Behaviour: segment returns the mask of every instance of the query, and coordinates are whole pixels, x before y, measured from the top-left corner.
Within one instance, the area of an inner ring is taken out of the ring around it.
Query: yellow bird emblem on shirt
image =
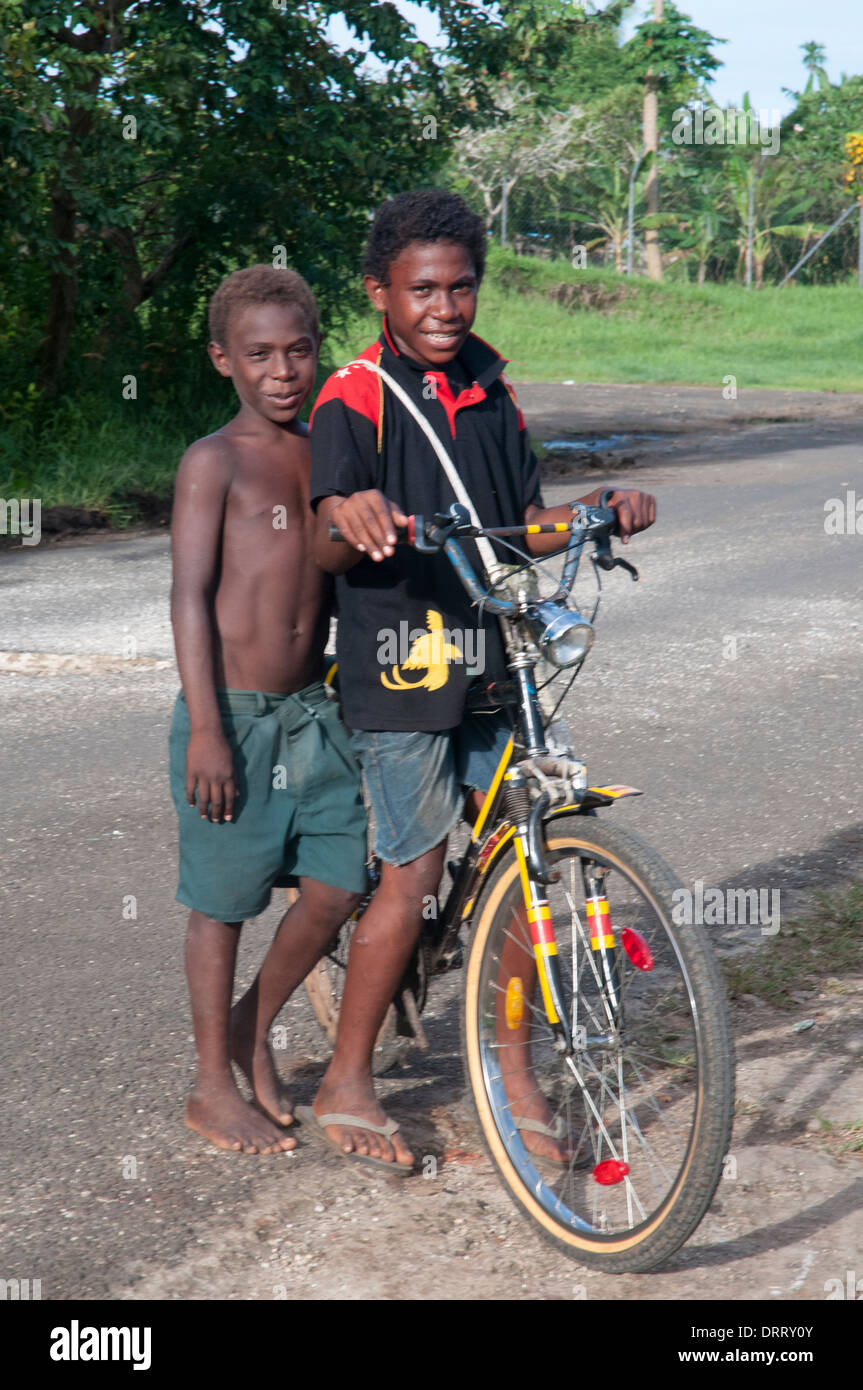
[[[454,644],[446,641],[441,613],[430,609],[426,615],[428,631],[414,641],[411,645],[407,660],[403,663],[404,669],[411,670],[427,668],[427,674],[418,681],[407,681],[402,678],[398,664],[393,667],[393,680],[389,679],[385,673],[381,673],[382,685],[391,690],[425,689],[433,692],[445,685],[448,679],[448,662],[462,660],[463,652]]]

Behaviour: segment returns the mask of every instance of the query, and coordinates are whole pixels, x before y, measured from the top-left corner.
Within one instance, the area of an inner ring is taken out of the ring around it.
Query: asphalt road
[[[166,1297],[260,1297],[288,1276],[271,1269],[264,1248],[340,1209],[330,1256],[305,1239],[290,1259],[292,1297],[362,1297],[369,1260],[394,1269],[392,1242],[410,1251],[422,1199],[399,1194],[397,1227],[375,1215],[364,1218],[362,1243],[339,1244],[368,1195],[337,1159],[262,1160],[212,1152],[181,1123],[193,1058],[182,967],[184,911],[175,902],[174,817],[167,791],[166,737],[177,682],[173,669],[144,665],[127,673],[0,675],[0,722],[4,775],[0,892],[5,937],[2,1162],[2,1277],[41,1278],[43,1299],[135,1297],[142,1288]],[[861,871],[861,612],[863,535],[825,535],[825,502],[863,488],[862,420],[760,427],[695,442],[691,435],[614,475],[659,496],[659,524],[624,552],[643,570],[638,586],[618,570],[606,578],[596,645],[569,701],[568,718],[594,780],[628,781],[648,793],[612,812],[656,845],[686,882],[781,890],[785,912],[813,887]],[[170,661],[168,537],[150,534],[83,545],[8,551],[0,557],[0,651],[109,656],[124,652]],[[454,979],[435,1000],[433,1052],[385,1088],[402,1116],[428,1111],[427,1099],[460,1115]],[[326,1054],[304,998],[283,1012],[301,1101],[309,1100]],[[422,1248],[454,1298],[468,1275],[471,1243],[453,1253],[451,1226],[428,1225]],[[250,980],[277,915],[274,908],[245,932],[239,973]],[[473,1181],[496,1194],[495,1178],[466,1165],[444,1189],[451,1203],[471,1200]],[[546,1247],[519,1233],[511,1280],[519,1288],[523,1259]],[[551,483],[546,500],[558,502],[595,484]],[[716,1285],[695,1282],[667,1297],[715,1297]],[[411,1290],[382,1280],[370,1296],[401,1298]],[[447,1133],[426,1132],[429,1149],[446,1157]],[[863,1112],[851,1078],[845,1107]],[[193,1270],[194,1281],[171,1283],[172,1271]],[[734,1245],[734,1230],[710,1238]],[[230,1272],[218,1253],[233,1250]]]

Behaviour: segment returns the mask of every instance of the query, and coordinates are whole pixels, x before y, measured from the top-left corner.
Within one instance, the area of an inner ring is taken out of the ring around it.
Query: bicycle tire
[[[582,1264],[611,1273],[644,1272],[658,1267],[689,1238],[707,1211],[721,1177],[731,1131],[734,1096],[733,1046],[722,980],[703,927],[674,925],[672,906],[680,882],[658,854],[635,834],[575,814],[549,818],[545,826],[550,862],[571,872],[548,889],[569,1011],[589,1021],[597,1016],[602,997],[578,905],[570,895],[581,860],[607,866],[607,887],[616,941],[624,923],[615,919],[616,903],[632,902],[645,941],[652,937],[653,969],[637,971],[624,951],[618,950],[624,1002],[622,1032],[606,1046],[586,1042],[571,1067],[550,1049],[551,1034],[536,984],[528,1002],[529,1054],[507,1054],[530,1064],[530,1072],[553,1109],[566,1112],[572,1152],[578,1139],[584,1151],[550,1177],[550,1163],[527,1150],[504,1085],[501,951],[512,951],[514,912],[523,901],[514,844],[505,851],[480,899],[466,975],[461,1027],[465,1073],[485,1146],[514,1203],[552,1244]],[[611,1155],[613,1150],[631,1160],[628,1176],[600,1187],[599,1163]],[[648,1181],[663,1187],[649,1208],[643,1207]],[[583,1123],[580,1135],[572,1127],[573,1109]],[[559,904],[568,896],[568,923]]]

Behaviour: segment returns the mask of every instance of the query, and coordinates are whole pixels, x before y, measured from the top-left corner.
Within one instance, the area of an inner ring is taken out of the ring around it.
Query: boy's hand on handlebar
[[[356,493],[338,501],[330,510],[330,521],[338,529],[345,541],[358,551],[369,554],[372,560],[380,561],[393,555],[397,537],[397,529],[408,525],[410,519],[394,503],[390,501],[377,489]]]
[[[656,500],[654,496],[638,490],[615,490],[607,500],[607,505],[616,511],[617,519],[617,532],[623,544],[627,544],[630,536],[646,529],[654,523],[656,516]]]

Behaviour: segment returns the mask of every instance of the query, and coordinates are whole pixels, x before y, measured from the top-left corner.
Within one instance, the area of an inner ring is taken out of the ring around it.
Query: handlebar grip
[[[411,524],[407,527],[403,527],[397,528],[397,539],[399,543],[408,543],[412,545],[415,543],[414,534],[414,524],[415,518],[411,518]],[[345,542],[346,539],[335,524],[330,523],[328,530],[328,537],[331,542]]]

